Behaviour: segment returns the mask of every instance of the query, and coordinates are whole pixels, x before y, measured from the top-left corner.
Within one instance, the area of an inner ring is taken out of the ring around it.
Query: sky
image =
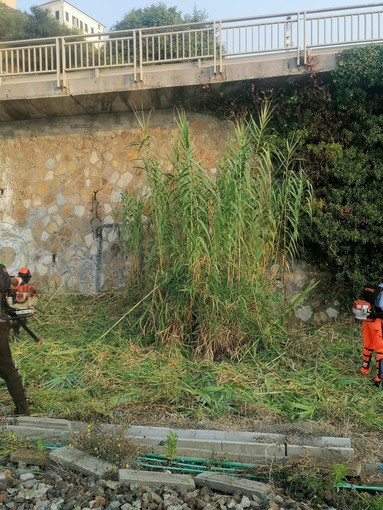
[[[359,0],[272,0],[267,2],[250,0],[161,0],[169,7],[176,7],[184,14],[189,14],[193,12],[193,7],[207,12],[209,20],[216,20],[232,18],[251,17],[262,15],[299,12],[312,10],[338,7],[367,5],[371,3],[378,3]],[[119,0],[68,0],[71,4],[106,26],[107,31],[130,11],[135,8],[143,8],[149,5],[158,3],[160,0],[133,0],[129,1]],[[49,0],[17,0],[17,9],[28,12],[31,6],[44,3]]]

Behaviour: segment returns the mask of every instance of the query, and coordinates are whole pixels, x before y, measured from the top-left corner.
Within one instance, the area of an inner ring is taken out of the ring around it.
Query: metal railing
[[[216,21],[103,33],[102,35],[81,35],[18,41],[0,42],[0,79],[6,77],[55,74],[58,87],[65,86],[68,73],[90,70],[121,68],[131,69],[135,81],[142,80],[145,66],[159,64],[194,61],[200,63],[204,61],[211,61],[215,73],[222,72],[233,58],[289,52],[297,57],[297,65],[305,63],[310,50],[317,48],[338,47],[383,42],[383,3],[349,7]]]

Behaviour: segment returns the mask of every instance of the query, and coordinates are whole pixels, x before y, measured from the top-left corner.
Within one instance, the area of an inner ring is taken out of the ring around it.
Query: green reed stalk
[[[245,349],[255,354],[262,347],[278,343],[283,331],[277,317],[285,317],[287,304],[283,302],[283,294],[271,275],[270,267],[280,262],[285,270],[288,261],[298,253],[299,222],[306,200],[310,201],[309,189],[306,181],[293,158],[294,145],[287,146],[285,154],[274,147],[267,128],[271,110],[266,106],[261,112],[257,120],[251,119],[236,126],[234,140],[228,145],[226,153],[219,165],[219,173],[216,181],[210,178],[207,172],[194,158],[194,150],[186,115],[180,112],[177,119],[178,136],[173,145],[170,159],[171,170],[167,171],[148,145],[143,159],[148,181],[148,193],[141,198],[128,193],[124,195],[121,217],[120,239],[131,261],[141,261],[142,269],[141,294],[158,285],[157,289],[141,308],[138,323],[145,333],[163,343],[175,343],[191,346],[196,354],[213,358],[221,353],[237,359]],[[129,265],[132,271],[136,271],[137,263]]]

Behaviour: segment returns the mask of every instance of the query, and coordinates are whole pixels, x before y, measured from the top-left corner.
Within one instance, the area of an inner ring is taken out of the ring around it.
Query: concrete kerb
[[[239,492],[251,498],[259,498],[264,499],[271,491],[269,484],[240,478],[234,478],[231,476],[208,472],[197,475],[195,479],[190,475],[148,471],[138,471],[130,469],[120,469],[106,462],[94,458],[77,449],[65,447],[50,453],[49,457],[51,461],[75,471],[88,475],[93,476],[98,479],[114,479],[118,476],[118,485],[122,486],[137,487],[147,487],[156,488],[161,486],[186,491],[193,491],[198,486],[209,486],[211,489],[220,491],[226,494],[231,494]]]
[[[286,434],[208,430],[180,429],[173,429],[166,427],[153,427],[137,426],[125,427],[117,425],[104,424],[99,427],[106,432],[122,434],[145,451],[162,455],[166,453],[166,439],[171,430],[177,434],[177,457],[212,458],[251,464],[252,459],[256,460],[257,465],[261,459],[280,461],[286,460],[291,457],[322,458],[339,462],[350,462],[354,457],[354,452],[349,438],[321,436],[315,437],[302,435],[291,438]],[[18,417],[8,421],[8,428],[20,436],[36,438],[63,445],[67,444],[70,437],[77,432],[88,429],[87,423],[41,417]]]
[[[110,463],[89,455],[78,449],[69,447],[64,447],[57,450],[50,452],[49,456],[50,460],[62,466],[83,474],[87,476],[94,476],[95,478],[112,479],[116,478],[118,473],[118,467]]]
[[[63,447],[49,454],[50,460],[62,466],[89,476],[93,476],[98,479],[114,479],[118,476],[118,484],[122,486],[160,487],[161,486],[182,490],[193,491],[196,486],[208,486],[212,489],[228,494],[239,492],[249,497],[265,498],[271,491],[270,486],[266,483],[239,478],[212,472],[207,472],[199,474],[193,479],[192,475],[177,474],[173,474],[165,472],[139,471],[128,469],[120,469],[107,462],[95,458],[77,449]]]
[[[15,418],[10,418],[6,426],[8,430],[13,431],[17,436],[28,437],[35,439],[40,439],[48,441],[55,441],[56,444],[63,445],[67,443],[71,432],[71,423],[67,420],[46,418],[42,417],[37,418],[33,417],[19,417]]]
[[[191,491],[195,489],[195,483],[191,475],[173,474],[162,472],[139,471],[127,469],[119,469],[118,478],[120,485],[132,485],[150,487],[157,487],[162,485],[167,487],[176,488],[183,490]]]
[[[199,473],[195,478],[195,482],[197,486],[202,486],[207,485],[212,489],[228,494],[233,494],[238,492],[247,496],[250,498],[256,497],[264,500],[271,491],[270,485],[266,483],[249,480],[242,478],[235,478],[231,476],[223,474],[211,472]]]

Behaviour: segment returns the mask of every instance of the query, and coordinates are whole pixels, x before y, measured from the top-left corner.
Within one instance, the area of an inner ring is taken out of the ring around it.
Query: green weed
[[[178,436],[176,432],[174,431],[170,431],[166,438],[166,457],[169,463],[173,462],[177,455],[177,450]]]
[[[139,450],[126,435],[123,428],[117,429],[104,429],[101,425],[93,424],[88,424],[86,429],[78,431],[70,437],[70,445],[83,451],[91,455],[109,462],[120,468],[125,468],[130,465],[132,457],[138,454]]]
[[[383,510],[383,497],[376,496],[366,493],[357,493],[352,495],[352,501],[349,500],[348,502],[350,510]]]
[[[35,441],[29,438],[21,437],[18,436],[12,431],[4,429],[5,430],[0,430],[0,462],[4,462],[9,460],[11,454],[15,451],[20,448],[35,448],[36,446]]]
[[[343,480],[347,473],[347,466],[339,464],[332,467],[331,470],[325,471],[321,469],[310,467],[301,467],[297,466],[285,471],[288,487],[288,491],[293,495],[303,496],[310,500],[313,500],[319,503],[331,501],[335,497],[337,490],[337,484]]]

